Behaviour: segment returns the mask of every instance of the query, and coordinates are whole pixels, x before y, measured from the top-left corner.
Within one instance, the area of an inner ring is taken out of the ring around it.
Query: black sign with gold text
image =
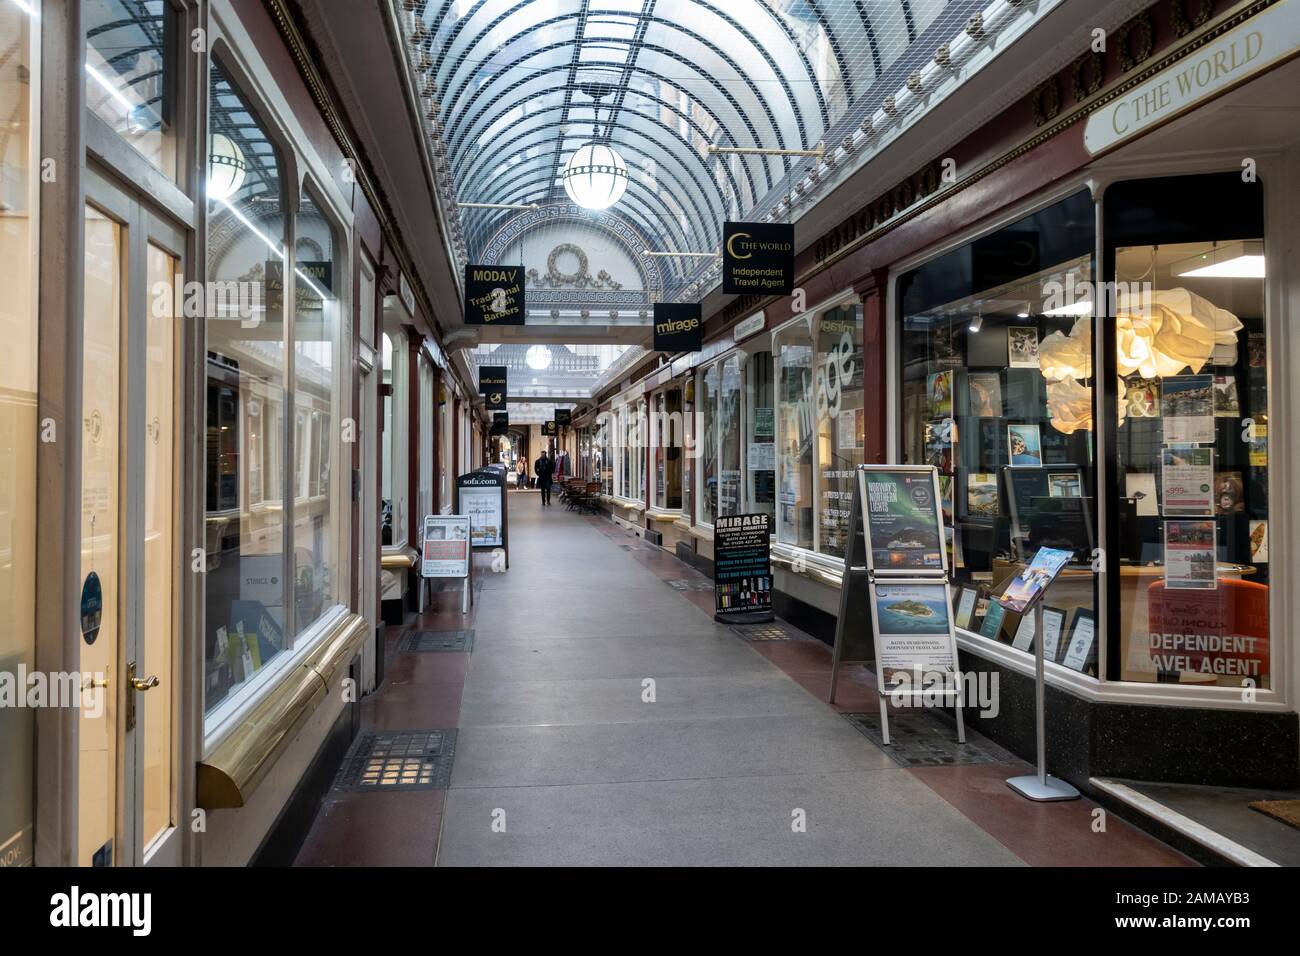
[[[490,410],[502,410],[506,408],[507,386],[507,376],[508,370],[506,366],[480,366],[478,376],[478,384],[480,393],[485,397],[486,408]]]
[[[524,269],[522,265],[509,266],[468,264],[465,268],[465,324],[470,325],[524,325],[526,312],[524,284]]]
[[[490,436],[503,436],[508,434],[509,421],[508,412],[502,411],[498,411],[493,413],[492,421],[489,433]]]
[[[554,419],[557,426],[563,428],[571,426],[571,409],[557,408],[554,411]]]
[[[554,437],[558,436],[558,430],[556,422],[553,420],[543,422],[542,431],[542,435],[548,437]]]
[[[794,286],[794,229],[793,224],[725,222],[723,237],[723,294],[792,295]]]
[[[654,326],[653,349],[668,353],[701,351],[703,325],[700,305],[696,303],[655,303],[654,308]]]

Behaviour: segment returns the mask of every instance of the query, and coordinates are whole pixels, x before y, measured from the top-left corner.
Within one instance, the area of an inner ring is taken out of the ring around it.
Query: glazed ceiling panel
[[[456,200],[462,203],[540,204],[566,202],[561,170],[577,148],[592,142],[610,145],[628,164],[628,189],[613,210],[626,218],[655,250],[712,250],[718,245],[722,220],[759,214],[787,192],[807,160],[801,157],[709,154],[709,146],[806,149],[859,123],[983,3],[978,0],[416,0],[410,7],[423,28],[411,40],[419,77],[437,103],[437,128]],[[460,219],[467,255],[473,260],[513,213],[509,210],[461,208]],[[667,263],[666,274],[681,281],[698,265],[689,260]]]

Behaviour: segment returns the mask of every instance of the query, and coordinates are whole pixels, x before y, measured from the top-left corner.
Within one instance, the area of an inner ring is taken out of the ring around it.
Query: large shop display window
[[[180,60],[177,24],[180,16],[170,0],[83,0],[81,6],[86,38],[85,93],[87,108],[170,179],[177,179],[177,143],[174,111],[177,100],[177,67]],[[217,146],[222,155],[235,155]]]
[[[294,270],[286,269],[286,233],[284,163],[266,124],[215,58],[210,71],[210,112],[207,258],[208,280],[225,291],[206,319],[207,379],[206,539],[204,681],[206,712],[247,692],[273,661],[292,650],[295,636],[310,626],[335,601],[338,519],[331,507],[341,366],[338,361],[339,299],[335,285],[341,275],[333,260],[339,241],[310,192],[301,196]],[[287,381],[286,315],[292,316],[294,379]]]
[[[0,301],[0,423],[0,577],[0,672],[13,674],[34,668],[36,589],[36,455],[40,431],[37,420],[37,233],[39,186],[38,128],[39,72],[34,66],[40,37],[39,19],[12,3],[0,7],[0,30],[6,55],[0,61],[0,113],[7,121],[0,135],[0,278],[4,291]],[[0,867],[29,864],[32,858],[34,709],[25,707],[0,707]]]
[[[1270,688],[1269,568],[1269,425],[1263,183],[1244,183],[1237,172],[1116,183],[1104,193],[1104,232],[1107,267],[1117,279],[1113,351],[1118,379],[1117,429],[1107,448],[1113,451],[1113,485],[1118,491],[1111,535],[1119,585],[1112,622],[1112,675],[1122,680]]]
[[[989,599],[1042,546],[1069,549],[1074,558],[1047,595],[1045,656],[1095,676],[1098,661],[1094,560],[1096,514],[1090,324],[1094,205],[1088,191],[1081,191],[1050,207],[949,252],[900,277],[897,288],[900,313],[901,461],[937,466],[955,586],[956,624],[967,632],[1029,652],[1034,638],[1032,615],[1021,621]]]
[[[657,509],[678,510],[682,507],[682,463],[684,440],[682,413],[681,390],[675,388],[656,393],[652,398],[653,412],[651,420],[653,459],[654,504]]]
[[[854,468],[863,463],[864,447],[862,320],[861,307],[855,300],[812,311],[780,329],[773,338],[777,355],[776,460],[776,491],[777,541],[782,544],[814,551],[831,558],[844,558],[850,519]]]
[[[207,317],[207,475],[205,607],[205,709],[212,710],[288,648],[284,502],[286,402],[283,284],[286,223],[281,211],[285,184],[282,180],[283,162],[263,123],[215,60],[210,73],[211,130],[208,150],[214,171],[225,169],[222,157],[234,149],[245,159],[227,176],[208,178],[208,279],[251,292],[247,319],[229,307]]]
[[[342,273],[335,260],[336,231],[310,190],[303,193],[296,221],[295,246],[297,253],[295,264],[294,365],[296,434],[302,441],[295,441],[296,489],[294,503],[294,561],[295,625],[298,634],[310,627],[334,601],[337,592],[333,490],[339,422],[337,384],[342,370],[339,355],[339,289]]]

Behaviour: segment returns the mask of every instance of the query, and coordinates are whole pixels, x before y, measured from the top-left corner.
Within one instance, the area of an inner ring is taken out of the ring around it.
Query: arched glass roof
[[[981,0],[424,0],[414,6],[421,28],[412,39],[421,84],[434,100],[449,173],[459,203],[542,204],[566,200],[559,174],[567,157],[590,140],[609,142],[628,163],[631,185],[615,208],[658,250],[716,250],[723,220],[760,214],[788,192],[806,158],[709,154],[709,146],[810,149],[823,140],[834,142],[861,122],[982,5]],[[499,209],[461,209],[461,221],[468,254],[472,261],[513,212]],[[668,270],[682,280],[698,263],[672,260]]]

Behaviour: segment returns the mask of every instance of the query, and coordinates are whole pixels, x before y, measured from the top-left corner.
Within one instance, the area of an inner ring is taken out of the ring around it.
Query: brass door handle
[[[131,677],[130,682],[133,688],[138,691],[146,691],[159,685],[160,681],[156,675],[150,675],[149,677],[141,679],[142,678]]]

